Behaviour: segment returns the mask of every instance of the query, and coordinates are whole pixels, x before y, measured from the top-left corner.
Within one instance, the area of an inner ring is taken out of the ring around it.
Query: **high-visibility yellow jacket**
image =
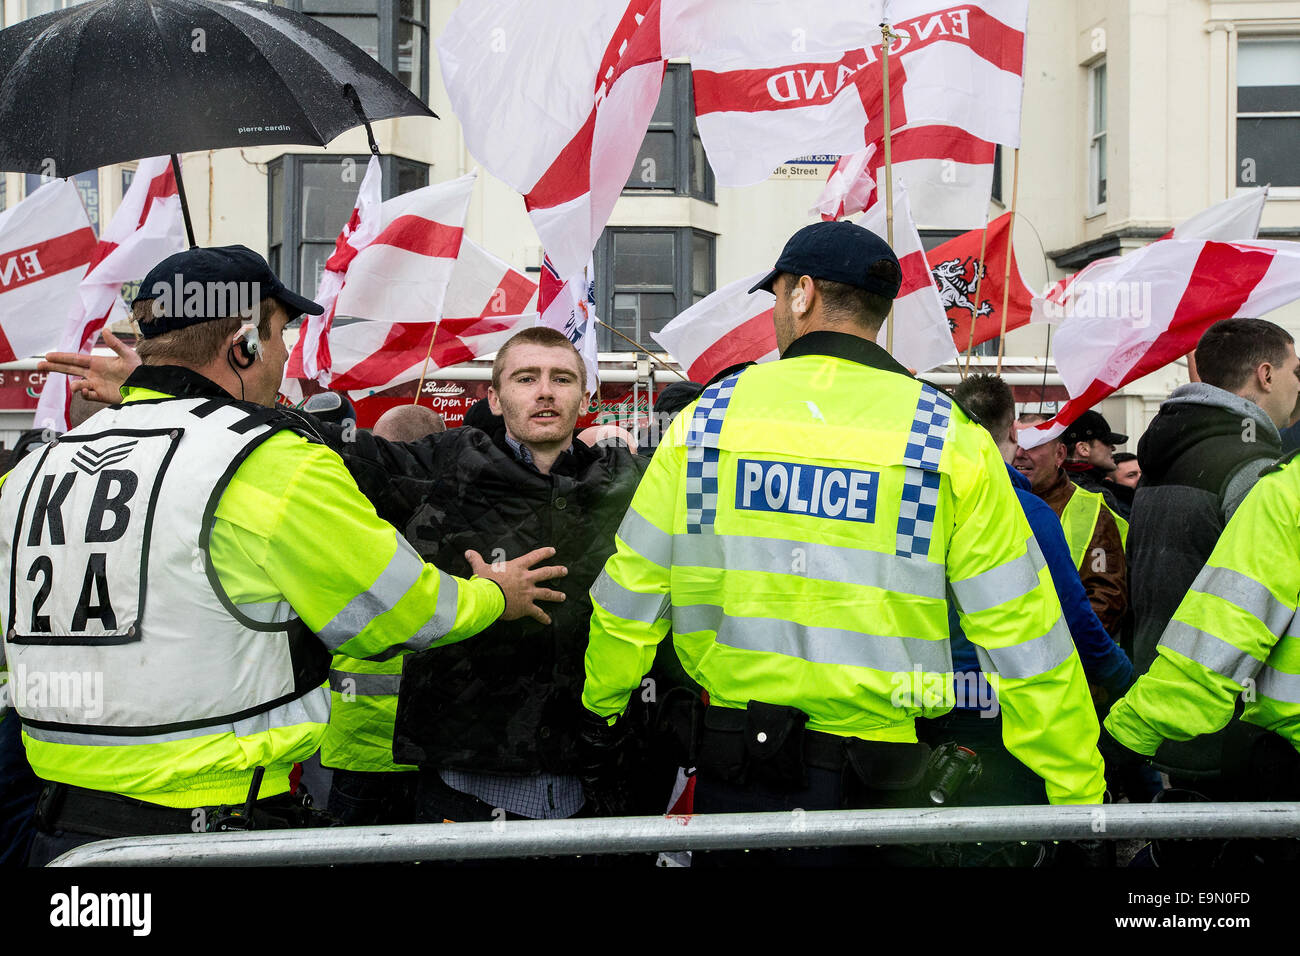
[[[258,444],[236,468],[218,500],[208,542],[193,528],[196,554],[204,550],[226,599],[236,607],[287,605],[329,650],[360,659],[386,658],[468,638],[498,618],[505,605],[501,590],[489,579],[456,579],[423,562],[390,524],[380,520],[335,453],[290,431],[278,431]],[[204,726],[157,737],[103,737],[92,744],[59,742],[23,733],[29,761],[39,777],[178,808],[244,801],[254,767],[267,770],[258,796],[273,796],[288,790],[290,768],[318,750],[328,719],[328,699],[321,690],[272,712],[271,726],[238,733],[230,727],[214,732]],[[125,403],[184,395],[229,398],[203,377],[180,368],[139,368],[123,390]],[[139,694],[147,694],[150,678],[147,656],[141,661]],[[167,480],[185,481],[185,475],[169,475]]]
[[[1070,552],[1076,566],[1082,570],[1086,558],[1088,545],[1093,539],[1097,523],[1103,507],[1110,513],[1119,531],[1122,545],[1126,547],[1129,524],[1106,504],[1103,495],[1076,486],[1060,517]]]
[[[1280,734],[1300,750],[1300,554],[1300,466],[1293,456],[1265,474],[1242,502],[1160,639],[1154,664],[1112,709],[1104,723],[1116,740],[1138,753],[1152,755],[1164,739],[1183,740],[1222,729],[1229,722],[1239,695],[1244,703],[1242,719]]]
[[[415,766],[396,763],[393,758],[393,743],[403,660],[401,656],[383,659],[362,660],[336,653],[332,659],[329,677],[331,706],[329,726],[321,743],[321,762],[324,767],[362,772],[396,772],[417,770]]]
[[[743,708],[750,699],[797,707],[809,715],[808,729],[875,740],[914,742],[916,717],[941,714],[953,706],[946,593],[949,588],[1002,707],[1006,747],[1044,778],[1053,803],[1100,803],[1104,792],[1102,760],[1095,747],[1099,729],[1085,680],[1047,570],[991,438],[939,391],[912,378],[878,346],[856,336],[817,331],[794,342],[779,362],[754,366],[708,389],[697,403],[683,412],[657,451],[617,535],[617,549],[591,592],[594,606],[583,702],[602,717],[621,714],[670,626],[681,662],[718,707]]]

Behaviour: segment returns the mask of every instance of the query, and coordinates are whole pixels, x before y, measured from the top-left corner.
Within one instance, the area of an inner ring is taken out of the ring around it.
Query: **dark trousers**
[[[894,808],[924,805],[920,788],[900,790],[870,790],[849,770],[838,772],[810,766],[807,770],[807,786],[788,790],[758,785],[727,782],[702,769],[697,771],[693,807],[695,813],[770,812],[787,812],[791,814],[791,832],[797,833],[802,824],[801,812],[824,810]],[[692,856],[692,867],[782,866],[797,867],[853,866],[909,866],[926,865],[924,854],[903,846],[831,846],[782,850],[725,851],[695,852]]]
[[[28,866],[44,866],[67,851],[89,843],[125,837],[193,833],[199,810],[211,821],[229,807],[168,808],[109,793],[65,787],[61,784],[47,784],[39,804],[36,821],[37,829],[27,860]],[[303,791],[296,796],[288,793],[262,799],[253,804],[252,829],[262,830],[335,826],[338,822],[333,816],[310,807]]]
[[[418,777],[416,772],[362,772],[334,769],[328,805],[329,812],[338,817],[345,826],[389,825],[415,823]]]
[[[959,793],[957,805],[973,807],[1041,805],[1048,803],[1043,780],[1007,750],[1002,739],[1003,720],[999,714],[963,709],[955,709],[942,717],[918,721],[918,735],[935,747],[952,741],[978,754],[981,767],[980,775]],[[939,844],[929,850],[933,864],[947,866],[1040,866],[1053,854],[1049,847],[1037,844],[986,842],[979,844]]]
[[[31,771],[21,739],[21,725],[17,714],[11,711],[0,722],[0,866],[22,866],[28,858],[29,848],[36,831],[34,820],[36,801],[44,783]]]

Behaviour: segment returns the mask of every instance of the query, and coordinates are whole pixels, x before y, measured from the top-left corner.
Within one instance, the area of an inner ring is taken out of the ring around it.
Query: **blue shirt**
[[[1019,472],[1007,465],[1008,472],[1025,515],[1049,569],[1064,615],[1089,682],[1103,685],[1115,700],[1132,680],[1132,666],[1127,656],[1109,635],[1092,609],[1068,547],[1060,521],[1053,510],[1032,492],[1029,480]],[[954,672],[979,672],[980,668],[974,647],[962,631],[954,607],[949,603],[949,618]],[[984,709],[980,701],[963,694],[963,685],[958,682],[957,708]]]

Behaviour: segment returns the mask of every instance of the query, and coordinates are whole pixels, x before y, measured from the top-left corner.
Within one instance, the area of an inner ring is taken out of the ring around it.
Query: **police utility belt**
[[[808,767],[840,773],[850,770],[868,790],[907,790],[919,785],[925,776],[931,751],[926,744],[874,741],[807,730],[808,715],[796,708],[751,700],[745,709],[706,706],[694,737],[694,764],[700,771],[729,783],[799,789],[808,786]]]
[[[36,808],[36,825],[41,832],[69,831],[104,837],[163,835],[193,832],[214,832],[311,828],[338,825],[338,819],[312,806],[310,797],[303,792],[299,795],[285,794],[260,800],[248,805],[226,805],[191,808],[172,808],[133,799],[121,795],[58,783],[48,783],[39,797]]]

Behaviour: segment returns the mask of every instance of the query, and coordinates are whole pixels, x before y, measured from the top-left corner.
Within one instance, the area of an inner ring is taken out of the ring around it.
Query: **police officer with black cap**
[[[617,534],[618,548],[595,585],[583,702],[595,722],[617,724],[668,630],[687,674],[708,692],[708,705],[695,721],[696,812],[803,810],[913,805],[957,786],[945,763],[943,781],[928,786],[929,748],[917,742],[915,718],[945,713],[953,702],[947,613],[950,589],[964,629],[983,654],[1002,705],[1006,748],[1043,777],[1053,803],[1101,803],[1104,787],[1096,718],[1068,628],[995,443],[945,393],[915,378],[874,341],[902,284],[899,261],[884,240],[851,222],[807,225],[789,240],[773,271],[754,287],[775,294],[774,325],[781,360],[745,368],[709,385],[663,438]]]
[[[287,356],[283,333],[290,321],[323,308],[286,288],[261,256],[242,246],[191,249],[165,259],[145,278],[131,314],[142,333],[138,358],[108,334],[118,360],[54,353],[46,368],[84,376],[82,394],[114,404],[17,465],[0,487],[0,573],[13,584],[0,609],[14,700],[29,763],[45,785],[31,860],[40,864],[82,843],[105,837],[305,826],[321,822],[296,792],[295,766],[316,752],[330,716],[327,672],[332,651],[363,658],[414,651],[470,637],[497,619],[542,612],[531,602],[564,597],[536,583],[565,573],[561,567],[530,569],[550,551],[541,549],[498,568],[470,560],[475,576],[457,579],[424,562],[399,532],[378,517],[336,454],[301,431],[302,418],[273,407]]]

